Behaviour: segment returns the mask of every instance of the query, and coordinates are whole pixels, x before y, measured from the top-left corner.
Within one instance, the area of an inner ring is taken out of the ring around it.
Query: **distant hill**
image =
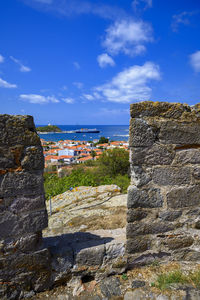
[[[46,125],[48,126],[44,126],[38,127],[36,128],[37,132],[62,132],[62,130],[58,127],[55,125]]]

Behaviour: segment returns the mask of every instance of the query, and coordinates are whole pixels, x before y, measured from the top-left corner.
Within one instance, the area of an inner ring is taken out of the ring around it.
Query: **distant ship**
[[[83,129],[78,129],[73,132],[77,133],[99,133],[100,131],[95,128],[96,129],[81,128]]]

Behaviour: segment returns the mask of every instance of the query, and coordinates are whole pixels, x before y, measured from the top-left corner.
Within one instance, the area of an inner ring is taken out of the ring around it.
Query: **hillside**
[[[49,125],[45,126],[41,126],[36,128],[37,132],[62,132],[62,131],[58,126],[54,125]]]

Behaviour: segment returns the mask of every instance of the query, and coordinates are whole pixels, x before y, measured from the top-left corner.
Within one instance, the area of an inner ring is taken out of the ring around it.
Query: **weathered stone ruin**
[[[48,226],[48,218],[45,203],[43,183],[43,173],[44,161],[42,148],[31,116],[18,116],[0,115],[0,299],[19,299],[33,295],[37,292],[46,290],[62,283],[66,284],[75,278],[80,282],[89,278],[100,280],[115,274],[121,274],[130,268],[157,260],[168,260],[200,262],[200,241],[199,237],[200,223],[200,105],[191,106],[186,105],[161,102],[142,102],[131,104],[130,140],[131,185],[128,191],[127,208],[126,253],[124,253],[124,243],[122,239],[114,240],[109,232],[103,236],[89,232],[64,233],[59,236],[48,236],[42,240],[42,230]],[[116,229],[114,233],[118,236],[124,232]],[[112,287],[112,277],[108,277],[110,281]],[[106,192],[108,199],[111,194]]]
[[[199,236],[200,222],[200,106],[196,105],[192,107],[182,104],[159,102],[143,102],[131,104],[130,139],[131,184],[128,193],[127,234],[127,242],[126,249],[128,256],[128,260],[130,265],[144,264],[150,261],[161,258],[169,260],[200,261],[200,240]]]
[[[112,234],[119,236],[116,243],[109,233],[101,237],[97,234],[88,232],[64,233],[57,236],[54,234],[42,239],[42,230],[48,226],[48,218],[45,201],[43,182],[43,173],[44,163],[43,150],[40,143],[40,139],[36,132],[32,116],[20,116],[0,115],[0,299],[19,299],[33,296],[38,292],[46,290],[60,284],[66,283],[73,277],[79,282],[86,277],[93,278],[100,276],[105,277],[110,268],[113,273],[112,263],[124,255],[124,241],[119,241],[120,237],[121,231],[117,229],[112,232]],[[96,195],[96,200],[101,198],[101,202],[110,196],[119,194],[119,190],[117,186],[104,186],[88,191],[84,197],[88,199]],[[73,196],[77,198],[77,192]],[[123,237],[124,239],[124,232],[122,229]],[[56,210],[56,206],[52,207]]]
[[[45,249],[41,249],[42,236],[41,231],[48,226],[48,218],[46,210],[43,183],[43,170],[44,164],[43,153],[39,138],[37,134],[32,116],[18,116],[0,115],[0,299],[16,299],[23,295],[23,289],[27,292],[33,290],[40,291],[48,287],[51,275],[50,260],[49,250]]]

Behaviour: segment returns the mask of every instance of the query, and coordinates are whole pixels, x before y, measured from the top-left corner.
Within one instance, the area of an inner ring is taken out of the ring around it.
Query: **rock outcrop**
[[[127,195],[120,194],[120,188],[115,185],[106,185],[95,187],[78,187],[52,198],[52,212],[51,216],[48,202],[49,222],[49,227],[43,231],[44,237],[44,244],[50,251],[52,259],[52,277],[55,286],[68,281],[72,277],[80,281],[85,276],[89,276],[96,279],[103,278],[112,273],[122,273],[125,269],[126,262],[124,259],[126,237],[125,233],[126,215]]]
[[[52,213],[50,216],[50,204],[48,200],[47,207],[49,215],[49,227],[43,232],[44,236],[52,236],[58,234],[72,233],[78,231],[89,231],[97,229],[112,229],[125,227],[126,221],[127,195],[120,194],[120,188],[115,185],[105,185],[96,187],[86,186],[74,188],[72,191],[67,191],[62,194],[56,196],[51,199],[51,207]]]

